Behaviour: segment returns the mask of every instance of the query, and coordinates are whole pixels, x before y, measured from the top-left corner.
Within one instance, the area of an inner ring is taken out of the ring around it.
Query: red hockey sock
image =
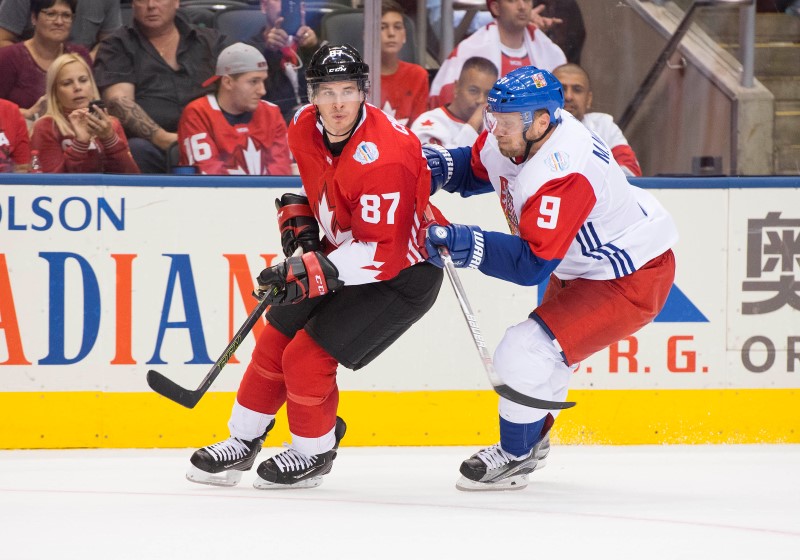
[[[334,427],[339,398],[336,377],[337,361],[323,349],[304,331],[299,331],[283,353],[283,367],[287,392],[287,413],[292,434],[309,438],[322,437]]]
[[[281,364],[284,351],[286,347],[292,340],[281,333],[267,322],[266,327],[259,338],[252,355],[251,361],[246,370],[237,393],[237,401],[243,406],[251,410],[272,415],[276,414],[286,400],[286,388]]]

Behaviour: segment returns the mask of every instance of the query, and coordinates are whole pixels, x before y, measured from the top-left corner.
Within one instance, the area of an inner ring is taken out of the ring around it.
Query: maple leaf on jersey
[[[336,218],[335,211],[336,207],[330,205],[327,195],[327,182],[321,190],[318,208],[319,223],[328,238],[337,247],[341,246],[343,243],[352,238],[352,233],[349,231],[342,231]]]
[[[421,126],[433,126],[434,124],[434,123],[431,119],[427,119],[419,124],[421,124]]]
[[[261,143],[258,147],[254,144],[253,138],[249,137],[247,147],[236,146],[232,158],[237,167],[229,169],[228,172],[231,175],[262,175],[262,160]]]
[[[396,120],[399,124],[406,125],[409,119],[408,118],[398,119],[396,117],[396,110],[390,103],[388,99],[384,104],[383,108],[381,110],[386,114]]]

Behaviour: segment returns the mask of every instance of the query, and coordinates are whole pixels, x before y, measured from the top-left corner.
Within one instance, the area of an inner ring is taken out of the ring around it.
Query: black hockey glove
[[[265,295],[270,301],[272,305],[283,305],[296,303],[306,298],[320,297],[345,285],[338,277],[338,271],[334,264],[320,252],[310,252],[299,256],[289,257],[280,264],[264,269],[256,279],[259,286],[258,297]]]
[[[452,177],[454,169],[454,163],[450,152],[445,148],[441,146],[433,144],[423,144],[422,149],[431,172],[431,179],[430,194],[433,195],[447,184]]]
[[[280,199],[276,199],[277,219],[281,235],[281,241],[284,254],[287,258],[292,256],[299,246],[305,254],[321,249],[319,237],[320,233],[319,227],[306,197],[291,193],[284,193]]]

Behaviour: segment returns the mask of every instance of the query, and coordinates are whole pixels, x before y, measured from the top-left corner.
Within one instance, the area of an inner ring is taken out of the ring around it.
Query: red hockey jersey
[[[286,137],[287,132],[285,122],[278,107],[266,101],[260,103],[249,123],[232,125],[227,121],[213,93],[192,101],[184,110],[179,121],[178,133],[182,165],[195,165],[199,173],[213,175],[291,175],[290,159]]]
[[[418,238],[423,213],[428,203],[430,188],[430,173],[418,139],[405,128],[375,107],[365,103],[363,116],[340,156],[333,156],[324,143],[315,107],[309,104],[298,111],[289,127],[289,147],[297,162],[305,193],[327,241],[335,248],[327,255],[339,270],[340,277],[348,286],[392,279],[402,270],[423,260]]]
[[[15,165],[27,165],[30,161],[30,150],[27,126],[16,104],[0,98],[0,172],[15,172]]]

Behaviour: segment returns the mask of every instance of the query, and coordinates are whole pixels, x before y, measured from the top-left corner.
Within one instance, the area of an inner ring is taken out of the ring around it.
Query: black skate
[[[230,437],[226,440],[208,446],[195,451],[190,460],[192,464],[186,474],[187,480],[197,483],[219,486],[235,486],[241,479],[243,472],[251,469],[257,456],[268,433],[273,427],[275,422],[273,418],[262,436],[251,440],[244,440],[234,437]]]
[[[341,418],[337,417],[334,431],[335,439],[335,444],[332,450],[317,455],[309,456],[300,453],[291,447],[263,462],[257,468],[258,477],[253,484],[255,488],[264,489],[313,488],[322,484],[322,477],[331,471],[333,461],[336,457],[339,443],[346,432],[346,424]]]
[[[467,491],[480,491],[517,490],[524,489],[528,484],[528,474],[544,466],[550,450],[549,433],[532,449],[530,454],[522,458],[514,459],[505,452],[499,444],[481,450],[462,463],[460,469],[462,476],[456,483],[457,489]]]

